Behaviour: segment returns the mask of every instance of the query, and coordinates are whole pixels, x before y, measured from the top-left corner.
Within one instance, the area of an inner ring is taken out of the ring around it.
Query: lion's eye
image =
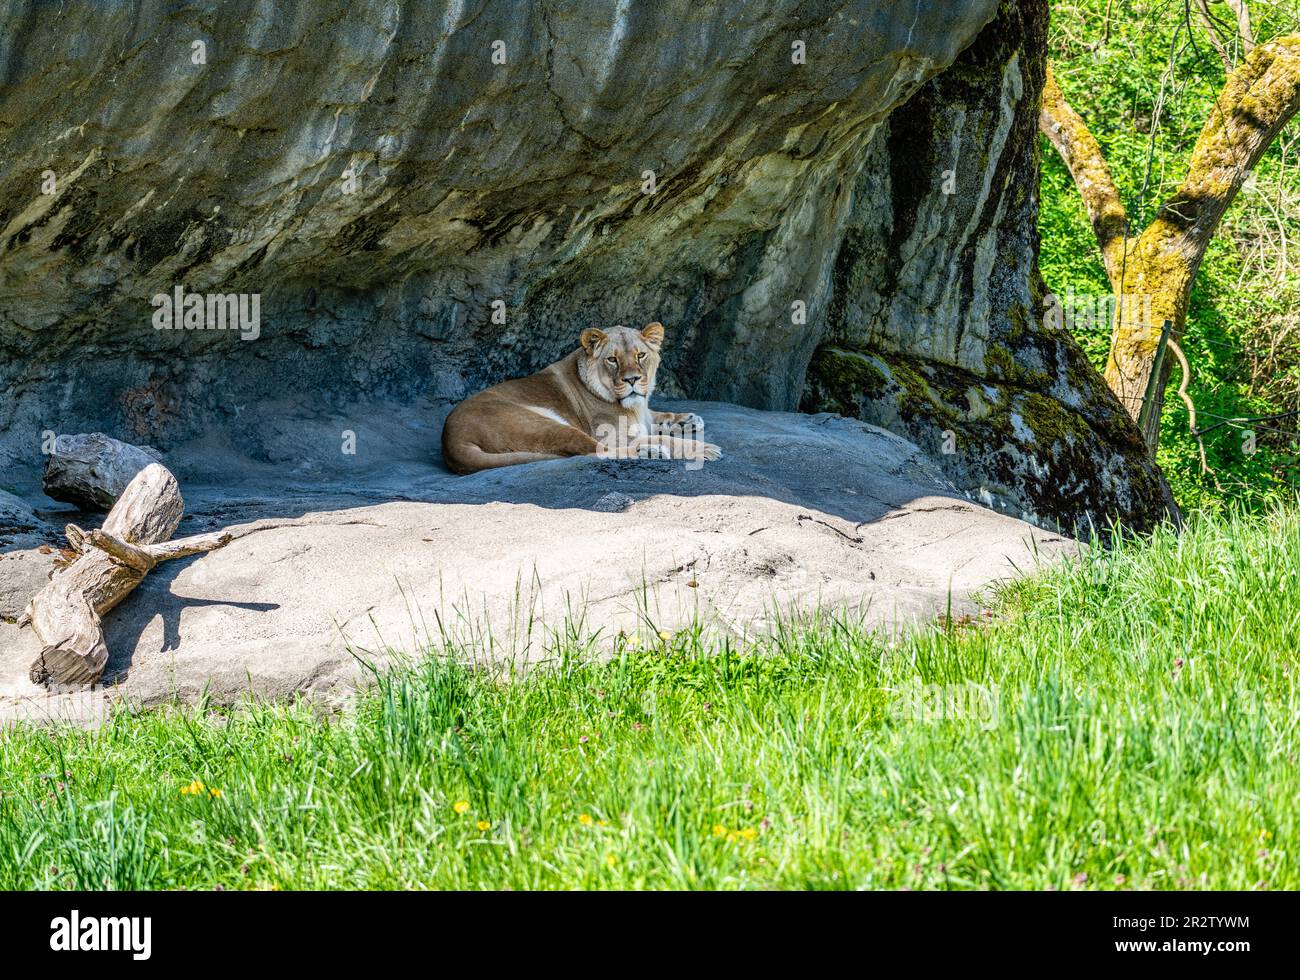
[[[610,366],[617,366],[618,362],[617,357],[609,357],[605,359]]]
[[[644,351],[639,351],[636,356],[638,361],[639,362],[643,361],[646,355]]]

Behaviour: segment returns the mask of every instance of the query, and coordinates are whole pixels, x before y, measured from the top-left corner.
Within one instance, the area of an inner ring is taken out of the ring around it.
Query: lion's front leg
[[[704,420],[696,413],[651,412],[651,417],[656,431],[666,435],[690,437],[694,433],[700,432],[704,427]]]
[[[640,425],[620,426],[605,425],[598,428],[596,456],[614,459],[681,459],[697,461],[713,461],[721,458],[722,450],[718,446],[700,441],[689,434],[683,439],[680,423],[669,423],[665,426],[652,416],[650,433]],[[693,418],[692,414],[656,413],[667,418]]]
[[[657,436],[639,436],[622,443],[602,443],[595,454],[602,458],[628,460],[670,460],[675,458],[671,442],[680,441]],[[681,458],[680,453],[676,458]]]
[[[638,454],[643,458],[665,458],[704,461],[716,461],[722,457],[722,451],[719,446],[694,439],[686,439],[663,435],[650,435],[636,440]]]

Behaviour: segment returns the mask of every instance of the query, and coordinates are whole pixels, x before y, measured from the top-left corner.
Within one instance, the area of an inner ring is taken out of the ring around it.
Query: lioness
[[[447,418],[442,435],[443,458],[450,469],[460,474],[536,461],[579,455],[599,455],[611,458],[678,458],[715,461],[722,456],[719,446],[680,437],[680,433],[703,428],[703,419],[692,413],[651,412],[648,402],[654,388],[664,330],[662,323],[652,322],[639,331],[619,325],[606,331],[592,328],[581,332],[579,349],[530,377],[506,381],[473,395],[457,406]]]

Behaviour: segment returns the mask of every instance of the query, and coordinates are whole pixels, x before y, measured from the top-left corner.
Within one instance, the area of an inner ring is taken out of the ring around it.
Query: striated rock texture
[[[1145,458],[1139,434],[1061,324],[1037,271],[1037,108],[1045,76],[1046,11],[1040,4],[1003,2],[997,21],[946,71],[931,81],[879,129],[859,178],[836,265],[824,339],[810,366],[802,408],[840,412],[901,433],[933,453],[948,478],[973,498],[1038,524],[1085,532],[1090,524],[1101,530],[1114,519],[1139,528],[1176,507],[1158,469]]]
[[[1162,481],[1067,337],[1040,324],[1035,267],[1033,123],[1042,73],[1045,2],[982,0],[737,0],[418,2],[414,0],[17,2],[0,9],[0,402],[0,486],[23,488],[39,473],[41,434],[95,430],[169,451],[185,444],[216,444],[296,474],[436,453],[435,432],[405,442],[370,422],[414,411],[435,419],[480,385],[534,370],[569,350],[583,326],[663,320],[671,328],[662,391],[765,408],[830,407],[905,432],[931,450],[962,489],[1050,525],[1118,515],[1144,526],[1163,514]],[[258,296],[260,317],[252,331],[154,329],[152,297],[176,291]],[[934,434],[956,431],[956,453],[939,455]],[[353,456],[339,454],[344,432],[360,433]],[[955,170],[956,194],[941,191],[946,169]]]

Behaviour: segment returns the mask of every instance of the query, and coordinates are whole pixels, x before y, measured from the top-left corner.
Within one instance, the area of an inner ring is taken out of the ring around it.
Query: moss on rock
[[[1046,74],[1046,3],[1004,1],[997,18],[949,70],[931,81],[885,124],[884,151],[870,158],[857,184],[857,203],[835,265],[827,335],[808,369],[803,408],[843,413],[900,433],[934,456],[948,478],[971,498],[1048,527],[1074,532],[1118,522],[1146,530],[1172,512],[1169,491],[1126,414],[1064,328],[1046,315],[1047,293],[1037,270],[1038,105]]]

